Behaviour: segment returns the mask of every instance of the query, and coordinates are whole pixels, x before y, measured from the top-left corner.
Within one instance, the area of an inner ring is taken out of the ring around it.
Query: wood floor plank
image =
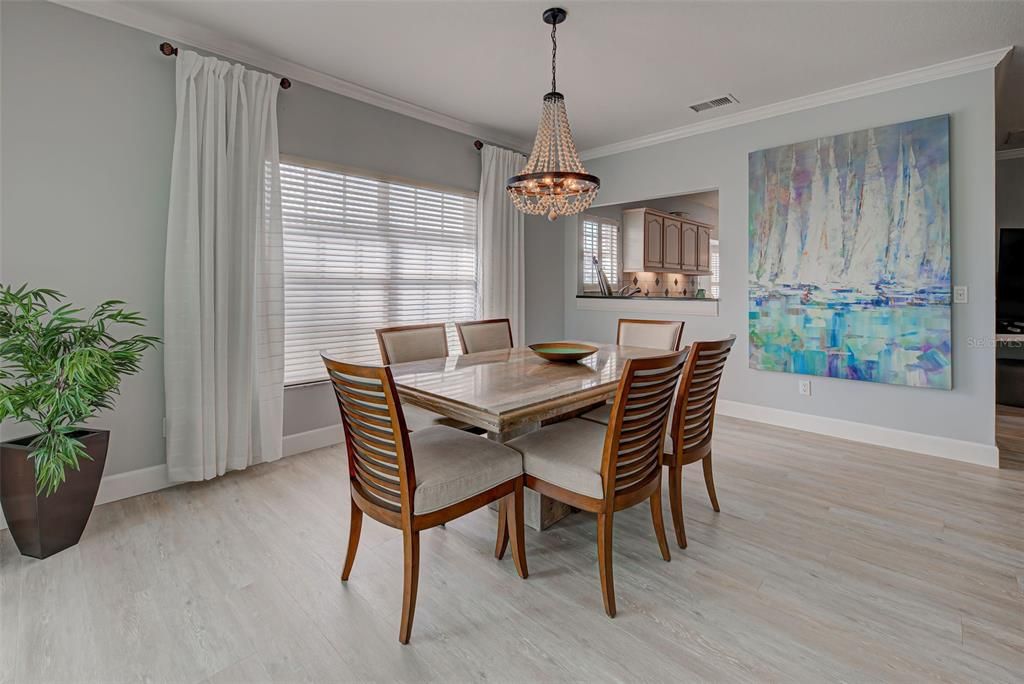
[[[487,508],[423,534],[419,599],[411,645],[398,645],[402,551],[401,533],[367,520],[350,582],[338,581],[349,521],[346,463],[340,448],[323,449],[206,482],[187,485],[97,507],[80,545],[42,562],[18,556],[8,532],[0,533],[0,682],[140,681],[206,682],[359,681],[811,681],[1015,681],[1024,663],[1024,469],[995,470],[721,417],[715,439],[715,476],[722,513],[712,512],[699,468],[684,471],[684,501],[689,547],[662,561],[648,513],[642,506],[616,514],[613,559],[619,612],[615,620],[604,616],[597,569],[595,516],[576,513],[544,533],[525,533],[531,576],[523,582],[510,561],[492,558],[496,516]]]

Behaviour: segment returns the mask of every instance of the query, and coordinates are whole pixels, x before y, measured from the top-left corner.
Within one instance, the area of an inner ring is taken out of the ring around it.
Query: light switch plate
[[[800,395],[809,396],[811,395],[811,380],[799,380],[798,388]]]
[[[964,304],[968,303],[968,290],[967,286],[954,286],[953,291],[953,302],[959,304]]]

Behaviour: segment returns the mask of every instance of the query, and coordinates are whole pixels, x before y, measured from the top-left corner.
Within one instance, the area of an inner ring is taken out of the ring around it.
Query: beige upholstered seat
[[[601,474],[601,463],[606,432],[606,427],[592,422],[574,419],[553,424],[534,432],[512,440],[505,444],[522,454],[524,471],[567,490],[590,497],[599,498],[603,496],[603,482]]]
[[[448,357],[448,347],[445,323],[434,323],[421,325],[405,326],[378,329],[376,333],[383,363],[387,365],[436,358]],[[404,406],[407,430],[416,431],[438,425],[456,428],[461,430],[471,428],[467,424],[410,404]]]
[[[522,472],[522,457],[517,451],[482,437],[448,427],[436,426],[413,432],[410,436],[416,479],[416,488],[414,492],[414,512],[423,515],[470,498],[503,482],[519,476]]]
[[[678,351],[684,322],[678,321],[619,319],[618,326],[617,344],[625,346],[636,346],[676,351]]]
[[[456,325],[463,353],[470,353],[506,349],[511,349],[513,344],[510,321],[506,318],[457,323]]]

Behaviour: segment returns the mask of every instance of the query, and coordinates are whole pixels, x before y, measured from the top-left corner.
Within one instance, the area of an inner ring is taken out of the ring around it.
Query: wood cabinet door
[[[682,247],[681,254],[681,268],[685,271],[690,271],[697,270],[698,258],[698,237],[699,227],[693,224],[683,224],[681,242]]]
[[[710,228],[699,226],[698,229],[697,252],[697,268],[702,271],[710,271]]]
[[[664,267],[663,252],[663,222],[662,217],[652,214],[645,214],[645,268],[649,270],[656,269]]]
[[[668,270],[680,270],[682,266],[681,258],[682,224],[681,220],[665,217],[663,220],[663,267]]]

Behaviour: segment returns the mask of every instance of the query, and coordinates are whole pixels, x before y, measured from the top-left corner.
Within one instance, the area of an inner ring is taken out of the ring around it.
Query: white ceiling
[[[752,108],[1024,42],[1024,2],[587,2],[576,0],[563,3],[570,16],[559,28],[558,88],[565,94],[574,134],[581,149],[602,146]],[[550,83],[550,40],[539,15],[554,2],[313,2],[302,0],[251,2],[158,0],[126,3],[131,10],[196,24],[226,39],[485,129],[527,146],[534,132],[542,98]],[[734,94],[742,103],[702,114],[693,114],[688,105],[728,93]],[[1024,111],[1003,111],[999,125],[1024,128]]]

